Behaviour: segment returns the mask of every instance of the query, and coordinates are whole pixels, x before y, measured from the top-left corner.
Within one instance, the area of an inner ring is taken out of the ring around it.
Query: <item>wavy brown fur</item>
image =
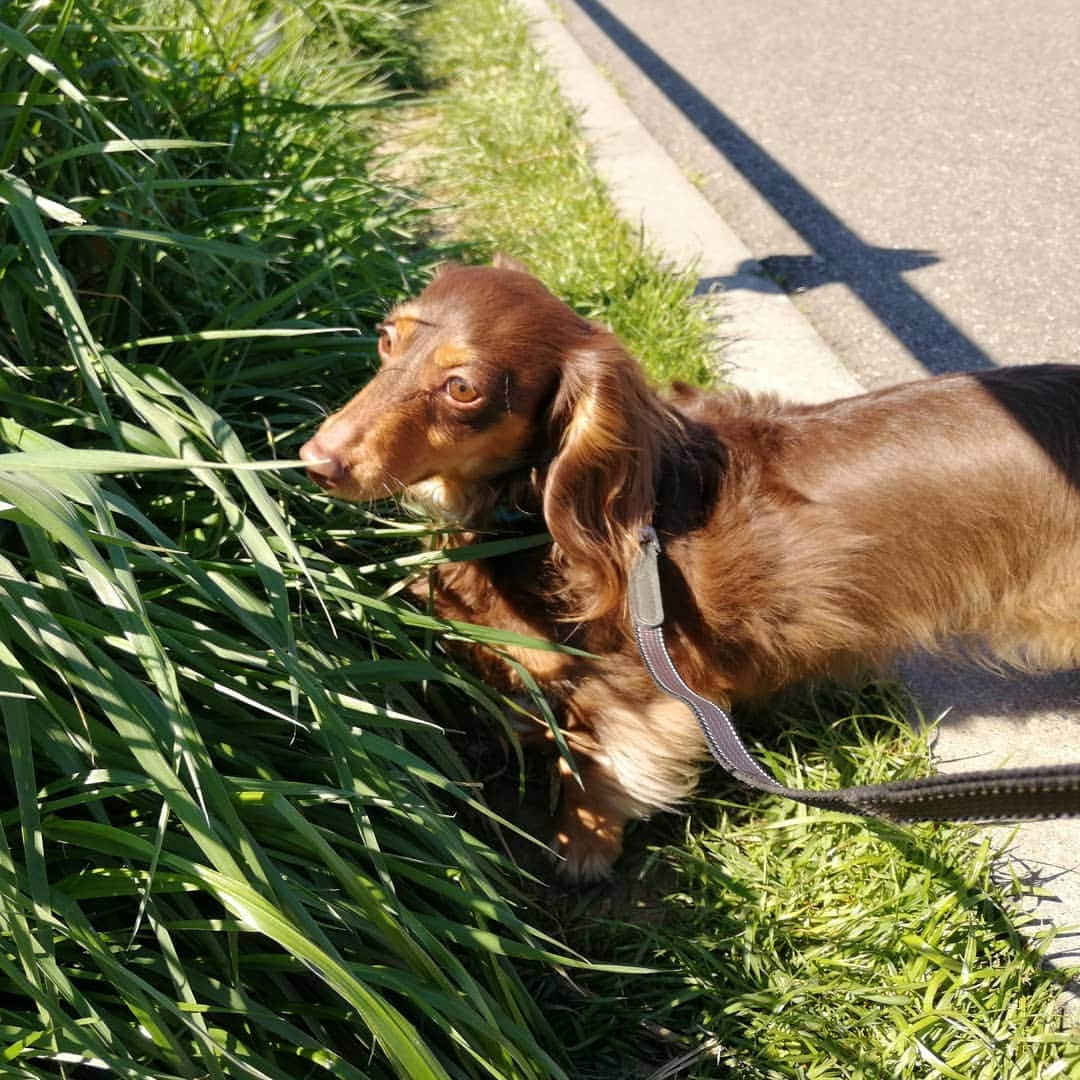
[[[315,480],[345,499],[370,499],[401,492],[438,514],[482,531],[509,509],[541,514],[555,542],[547,549],[440,568],[435,603],[448,616],[572,643],[599,659],[522,649],[511,650],[549,692],[579,763],[584,789],[566,774],[557,830],[569,877],[604,875],[620,851],[624,822],[679,803],[693,787],[705,745],[688,711],[656,691],[635,654],[626,619],[626,581],[642,523],[655,523],[665,549],[662,573],[671,652],[688,683],[725,704],[760,699],[810,676],[847,674],[913,649],[959,648],[1022,667],[1072,667],[1080,655],[1080,368],[1050,365],[930,379],[823,405],[795,406],[771,398],[677,388],[665,398],[650,390],[639,367],[610,332],[580,318],[517,265],[499,262],[492,268],[447,267],[418,298],[394,309],[379,345],[384,367],[301,451]],[[489,678],[514,686],[507,664],[478,652],[477,661]]]

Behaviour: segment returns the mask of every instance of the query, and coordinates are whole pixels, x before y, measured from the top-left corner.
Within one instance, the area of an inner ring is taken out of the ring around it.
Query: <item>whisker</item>
[[[323,419],[331,414],[329,409],[325,404],[321,402],[303,395],[299,395],[299,401],[311,406]]]

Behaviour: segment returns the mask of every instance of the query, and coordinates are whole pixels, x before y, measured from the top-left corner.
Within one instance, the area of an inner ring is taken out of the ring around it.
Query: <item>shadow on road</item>
[[[771,275],[777,270],[780,284],[790,292],[835,282],[845,284],[930,374],[993,369],[995,361],[904,279],[903,273],[939,262],[933,252],[882,248],[867,244],[778,161],[751,138],[719,108],[635,34],[599,0],[573,0],[585,15],[643,72],[756,190],[774,207],[813,250],[811,257],[776,255],[761,261]],[[746,287],[747,277],[741,274],[734,287]]]

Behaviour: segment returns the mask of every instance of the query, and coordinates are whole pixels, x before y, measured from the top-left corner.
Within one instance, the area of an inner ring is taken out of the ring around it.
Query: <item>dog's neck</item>
[[[543,471],[534,467],[524,467],[486,482],[459,487],[438,479],[418,482],[405,490],[403,503],[415,512],[455,531],[454,546],[495,535],[538,533],[548,528],[543,511]],[[712,505],[726,464],[726,453],[718,441],[703,436],[681,447],[665,460],[658,479],[654,523],[665,532],[682,533],[697,527]]]
[[[421,481],[411,486],[403,493],[402,501],[408,508],[443,525],[472,535],[495,532],[539,532],[545,528],[536,471],[530,468],[523,468],[487,481],[457,486],[440,479]]]
[[[685,438],[671,448],[663,459],[656,485],[656,499],[652,523],[660,532],[681,535],[699,529],[709,517],[729,467],[729,454],[727,448],[712,429],[687,418],[687,429],[693,428],[692,437]]]

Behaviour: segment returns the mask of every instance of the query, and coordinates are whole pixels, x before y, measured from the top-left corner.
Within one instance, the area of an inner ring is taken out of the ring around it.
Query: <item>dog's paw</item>
[[[584,886],[598,883],[611,879],[613,872],[613,865],[617,855],[613,856],[606,851],[595,850],[585,851],[570,848],[560,852],[560,857],[555,871],[560,882],[568,886]]]
[[[582,885],[603,881],[611,876],[614,864],[622,852],[622,825],[578,807],[572,818],[564,819],[553,843],[554,850],[561,858],[556,870],[560,880],[567,884]]]

